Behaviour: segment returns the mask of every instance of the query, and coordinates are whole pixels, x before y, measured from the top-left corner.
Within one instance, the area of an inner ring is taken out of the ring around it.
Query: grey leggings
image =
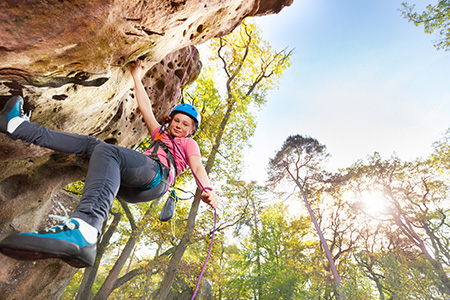
[[[134,203],[150,201],[161,197],[167,189],[167,184],[162,182],[157,186],[148,190],[143,190],[139,188],[148,185],[156,176],[160,168],[159,163],[147,156],[130,149],[106,143],[94,137],[51,130],[30,122],[24,121],[14,132],[11,137],[64,153],[73,154],[85,154],[90,157],[89,166],[82,196],[80,202],[71,217],[80,218],[95,227],[100,233],[104,221],[107,217],[113,201],[116,196],[127,202]]]

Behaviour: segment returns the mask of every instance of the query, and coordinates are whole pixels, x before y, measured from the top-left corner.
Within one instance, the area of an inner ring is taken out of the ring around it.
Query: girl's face
[[[181,113],[176,113],[173,117],[169,127],[170,131],[171,134],[175,137],[186,137],[194,132],[194,121],[190,117],[186,115]]]

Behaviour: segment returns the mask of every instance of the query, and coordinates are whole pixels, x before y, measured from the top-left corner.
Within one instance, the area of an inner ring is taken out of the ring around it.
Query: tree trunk
[[[288,168],[287,171],[292,179],[296,184],[299,188],[303,199],[308,211],[314,225],[319,236],[321,243],[323,247],[331,269],[340,299],[345,299],[345,297],[340,280],[340,277],[335,265],[334,260],[321,230],[314,215],[302,185],[291,173]]]
[[[257,290],[258,288],[257,294],[258,298],[256,299],[261,300],[263,297],[262,285],[261,278],[262,273],[261,270],[261,253],[259,237],[258,221],[257,216],[257,212],[256,205],[253,200],[252,202],[253,206],[253,215],[254,227],[256,243],[256,254],[257,274]]]
[[[114,289],[116,284],[117,279],[121,271],[127,260],[130,256],[140,236],[148,223],[147,221],[151,214],[152,209],[149,209],[145,214],[140,223],[132,232],[130,237],[121,254],[111,270],[108,275],[101,287],[93,299],[96,300],[106,300]]]
[[[400,229],[408,238],[410,241],[420,249],[422,253],[429,262],[435,271],[439,278],[443,286],[438,286],[441,291],[450,296],[450,280],[447,275],[440,261],[434,258],[429,252],[426,245],[424,240],[413,230],[414,227],[409,220],[407,216],[403,215],[403,211],[399,210],[397,213],[392,215],[395,223]],[[400,219],[403,217],[404,222]],[[391,194],[391,198],[394,199],[392,195]]]
[[[200,202],[200,191],[197,189],[189,214],[185,231],[171,259],[167,268],[166,274],[161,284],[160,288],[156,294],[153,299],[158,300],[165,300],[168,295],[169,294],[176,275],[176,271],[179,264],[186,249],[190,242],[193,232],[195,225],[195,220],[198,210]]]

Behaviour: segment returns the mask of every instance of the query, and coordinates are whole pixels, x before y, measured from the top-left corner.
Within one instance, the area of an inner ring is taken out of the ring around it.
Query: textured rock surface
[[[26,101],[25,109],[33,111],[32,122],[54,129],[96,136],[111,143],[129,147],[137,145],[147,134],[135,102],[127,64],[139,57],[144,59],[147,72],[143,80],[153,104],[154,113],[159,118],[168,112],[185,69],[192,55],[185,84],[192,82],[200,74],[201,64],[195,45],[230,32],[246,17],[276,13],[294,0],[249,1],[245,0],[95,0],[0,0],[0,110],[11,95],[22,95]],[[13,232],[34,230],[48,226],[48,213],[59,213],[56,199],[70,210],[77,200],[59,190],[62,186],[84,177],[88,160],[81,156],[59,154],[19,141],[14,141],[0,133],[0,239]],[[0,255],[0,299],[58,299],[65,285],[74,273],[74,269],[55,260],[32,262],[18,262]]]

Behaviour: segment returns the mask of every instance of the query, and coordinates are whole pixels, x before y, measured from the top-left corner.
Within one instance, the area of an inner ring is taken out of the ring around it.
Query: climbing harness
[[[148,148],[148,150],[153,148],[152,152],[149,156],[157,162],[159,166],[159,172],[149,185],[141,187],[143,190],[150,189],[156,186],[162,182],[166,183],[168,187],[166,193],[170,186],[174,184],[177,171],[176,163],[172,154],[169,150],[166,144],[162,143],[162,137],[165,130],[165,121],[163,121],[163,124],[160,128],[155,138],[152,142]],[[158,149],[161,147],[166,154],[166,157],[168,164],[169,169],[166,168],[161,162],[158,156]],[[168,181],[164,179],[168,177]]]
[[[167,186],[171,185],[168,183],[170,182],[165,179],[164,172],[162,166],[158,164],[159,168],[158,172],[150,183],[147,185],[139,187],[142,190],[147,190],[152,189],[159,185],[162,182],[166,184]]]

